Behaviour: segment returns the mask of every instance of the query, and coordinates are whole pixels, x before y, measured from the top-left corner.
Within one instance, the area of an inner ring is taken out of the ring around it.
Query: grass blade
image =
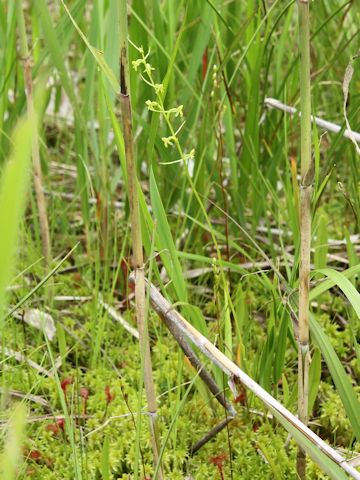
[[[359,319],[360,317],[360,293],[356,289],[352,283],[341,273],[335,270],[328,268],[323,269],[318,269],[317,272],[321,273],[331,279],[343,292],[353,307]]]
[[[311,314],[310,318],[311,334],[315,342],[319,347],[329,369],[332,378],[338,391],[347,414],[357,439],[360,440],[360,419],[359,415],[360,407],[360,403],[347,374],[335,351],[320,325]]]
[[[157,222],[157,226],[158,238],[157,247],[159,250],[164,252],[161,256],[168,274],[173,283],[178,299],[183,302],[187,302],[187,298],[186,285],[184,280],[180,263],[178,259],[177,252],[171,233],[170,228],[162,202],[153,172],[152,170],[150,173],[150,190],[152,207],[154,216]]]
[[[13,151],[2,173],[0,188],[0,224],[3,233],[0,236],[0,314],[2,315],[5,304],[5,290],[11,277],[14,265],[14,255],[17,244],[19,227],[25,204],[26,193],[29,185],[30,164],[32,140],[34,133],[34,119],[30,119],[20,122],[15,131],[12,138],[13,146]]]
[[[330,289],[334,286],[336,285],[336,280],[335,282],[332,278],[328,278],[328,279],[324,281],[312,289],[309,296],[310,300],[313,300]],[[346,270],[341,273],[342,277],[346,278],[347,279],[351,278],[358,274],[360,271],[360,264],[357,265],[352,267]]]

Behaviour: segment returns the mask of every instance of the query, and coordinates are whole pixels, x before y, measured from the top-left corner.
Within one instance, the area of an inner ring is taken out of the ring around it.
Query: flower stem
[[[152,366],[147,324],[146,320],[145,281],[141,222],[138,192],[138,183],[136,171],[136,163],[134,155],[132,127],[132,113],[130,95],[127,26],[127,0],[120,0],[119,18],[120,22],[120,102],[122,117],[126,158],[131,222],[132,256],[133,266],[136,278],[135,291],[136,314],[139,333],[140,347],[140,352],[144,369],[144,381],[150,421],[151,441],[155,466],[158,462],[159,456],[159,437],[156,413],[157,409],[155,388],[152,371]],[[161,465],[158,471],[158,479],[163,480]]]
[[[311,201],[313,186],[314,168],[311,151],[311,91],[310,68],[310,25],[309,4],[308,0],[298,0],[299,16],[300,69],[301,123],[301,168],[300,203],[300,257],[299,280],[299,320],[298,343],[298,411],[299,419],[306,425],[308,421],[309,366],[310,362],[309,337],[309,308],[311,233]],[[306,478],[306,459],[304,451],[299,448],[297,459],[297,473],[302,480]]]
[[[40,225],[40,231],[43,255],[46,263],[46,267],[49,267],[52,258],[50,238],[46,204],[45,196],[43,186],[39,146],[38,133],[35,125],[36,130],[33,140],[32,152],[33,166],[33,178]],[[23,65],[25,86],[27,102],[27,111],[30,118],[34,118],[34,110],[33,87],[31,64],[31,55],[28,48],[25,21],[22,0],[16,0],[16,7],[20,46],[20,54]]]

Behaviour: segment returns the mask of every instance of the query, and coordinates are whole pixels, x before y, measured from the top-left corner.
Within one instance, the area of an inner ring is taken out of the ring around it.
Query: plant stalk
[[[132,123],[132,115],[130,95],[130,82],[128,54],[127,23],[127,0],[120,0],[119,16],[120,22],[120,102],[123,126],[128,182],[128,191],[130,207],[132,250],[132,261],[136,280],[135,291],[136,314],[139,333],[140,347],[140,353],[143,359],[144,371],[144,382],[150,421],[151,440],[155,466],[158,462],[160,449],[158,427],[156,414],[157,410],[155,388],[152,371],[152,364],[146,319],[145,282],[141,221],[138,194],[138,184],[133,146]],[[162,480],[163,476],[161,465],[157,477]]]
[[[299,16],[300,73],[301,143],[301,174],[300,197],[300,257],[299,280],[299,319],[298,342],[298,417],[306,426],[308,422],[309,366],[310,362],[309,339],[309,300],[310,278],[311,232],[311,200],[313,187],[314,171],[311,148],[311,91],[310,68],[310,25],[309,4],[308,0],[298,0]],[[305,452],[299,448],[297,459],[297,473],[301,479],[306,479],[306,459]]]
[[[33,178],[40,225],[40,233],[42,244],[42,250],[45,261],[46,267],[50,266],[52,258],[50,237],[45,196],[43,186],[38,136],[37,125],[34,126],[35,132],[32,147],[33,173]],[[25,88],[27,100],[27,110],[29,118],[34,118],[35,111],[34,110],[33,87],[31,63],[32,61],[27,42],[25,22],[22,0],[16,0],[16,7],[20,46],[20,54],[23,65]]]

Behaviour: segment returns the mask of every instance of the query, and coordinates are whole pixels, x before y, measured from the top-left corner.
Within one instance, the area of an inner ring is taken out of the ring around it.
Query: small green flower
[[[172,146],[174,141],[176,141],[176,137],[174,136],[171,136],[167,137],[162,137],[162,141],[163,141],[165,147],[167,148],[168,146]]]
[[[151,64],[147,62],[144,62],[144,73],[146,73],[147,74],[150,79],[151,77],[151,72],[156,69],[155,68],[151,66]],[[145,61],[145,58],[144,59]]]
[[[132,61],[132,65],[135,71],[137,71],[139,67],[143,62],[143,59],[139,58],[139,59]]]
[[[175,118],[176,117],[180,116],[178,117],[182,118],[184,114],[183,113],[183,105],[179,105],[178,107],[175,107],[168,110],[166,112],[170,114],[172,113],[175,114]]]
[[[146,103],[148,110],[156,112],[162,111],[161,108],[161,107],[158,102],[154,101],[148,100],[144,103]]]
[[[156,95],[159,95],[164,93],[164,88],[163,84],[154,84],[154,88]]]

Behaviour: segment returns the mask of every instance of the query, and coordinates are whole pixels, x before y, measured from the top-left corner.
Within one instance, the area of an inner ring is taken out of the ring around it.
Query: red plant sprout
[[[89,390],[85,387],[81,387],[80,390],[80,396],[85,400],[87,400],[89,396]]]
[[[58,426],[62,432],[65,432],[65,422],[64,418],[60,418],[56,420],[58,421],[56,422]]]
[[[32,460],[36,462],[42,459],[42,454],[39,450],[35,449],[34,450],[30,448],[24,446],[22,449],[23,455],[28,459]]]
[[[60,384],[62,390],[65,398],[66,405],[69,406],[68,401],[67,394],[67,390],[68,386],[72,384],[73,383],[73,379],[71,377],[67,377],[63,379]]]
[[[105,389],[104,390],[106,398],[107,405],[108,404],[109,404],[114,400],[115,396],[115,395],[111,393],[109,385],[106,385]]]
[[[109,404],[114,400],[115,396],[111,391],[109,385],[106,385],[104,390],[106,401],[105,411],[104,412],[103,419],[105,419],[107,414]]]
[[[87,411],[87,401],[89,397],[89,390],[85,387],[81,387],[80,390],[80,395],[83,399],[83,415],[86,415]]]
[[[121,261],[120,266],[121,270],[123,274],[124,279],[127,279],[129,275],[129,264],[128,260],[127,260],[123,258]]]
[[[67,377],[62,380],[60,386],[61,384],[61,388],[64,394],[65,400],[67,403],[67,390],[68,386],[72,384],[73,383],[73,379],[71,377]]]
[[[257,432],[260,426],[260,424],[256,421],[255,421],[252,426],[252,428],[253,432]]]
[[[53,433],[54,435],[58,435],[61,430],[64,434],[65,432],[65,422],[64,418],[58,418],[55,423],[49,424],[45,427],[47,431],[49,431]]]
[[[73,379],[71,377],[67,377],[61,381],[61,388],[63,391],[66,396],[67,387],[73,383]]]
[[[40,451],[38,450],[31,450],[28,454],[28,458],[34,461],[39,461],[42,457],[42,455]]]
[[[59,426],[55,423],[51,424],[49,424],[45,426],[46,431],[52,432],[55,436],[59,431]]]
[[[225,453],[222,453],[215,456],[209,457],[209,462],[215,466],[216,466],[219,472],[221,479],[221,480],[225,480],[224,471],[224,464],[228,457],[229,456]]]
[[[245,405],[246,401],[246,397],[244,393],[245,392],[240,392],[238,396],[233,400],[233,403],[237,404],[240,403],[241,405]]]

